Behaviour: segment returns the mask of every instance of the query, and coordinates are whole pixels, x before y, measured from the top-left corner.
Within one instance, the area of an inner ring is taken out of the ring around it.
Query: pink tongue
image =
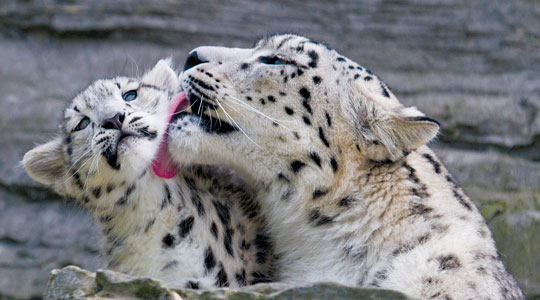
[[[155,174],[160,177],[168,179],[174,177],[177,172],[177,167],[172,160],[168,150],[168,143],[167,134],[165,134],[162,139],[160,143],[159,148],[157,154],[152,163],[152,167]],[[167,123],[169,123],[175,113],[185,110],[189,104],[186,97],[185,93],[182,92],[173,97],[169,104],[169,113]]]

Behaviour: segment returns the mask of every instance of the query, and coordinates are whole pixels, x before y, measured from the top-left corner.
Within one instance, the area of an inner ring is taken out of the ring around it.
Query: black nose
[[[117,113],[116,115],[111,118],[104,120],[102,127],[105,129],[111,129],[122,130],[122,125],[125,117],[123,113]]]
[[[204,61],[200,59],[197,53],[197,51],[192,51],[186,59],[184,66],[184,71],[185,71],[197,65],[208,62],[209,61]]]

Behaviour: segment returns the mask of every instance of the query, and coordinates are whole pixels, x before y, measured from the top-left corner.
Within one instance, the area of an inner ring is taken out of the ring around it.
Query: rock
[[[210,300],[214,299],[231,300],[283,300],[288,299],[337,300],[379,300],[410,299],[395,291],[351,287],[330,283],[321,283],[300,287],[292,287],[286,284],[280,283],[260,284],[237,289],[194,290],[188,289],[170,289],[159,281],[148,278],[136,278],[109,270],[98,270],[96,274],[73,266],[69,266],[59,270],[52,271],[45,295],[45,300],[68,299],[135,299]]]

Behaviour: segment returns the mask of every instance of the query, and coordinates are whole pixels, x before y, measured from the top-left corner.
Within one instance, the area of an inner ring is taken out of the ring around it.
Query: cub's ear
[[[172,58],[165,58],[167,59],[162,59],[157,62],[153,69],[146,73],[143,77],[143,81],[148,84],[152,84],[165,89],[170,90],[176,91],[178,88],[178,78],[175,72],[172,68]]]
[[[29,176],[36,181],[46,185],[54,185],[57,181],[62,179],[67,169],[63,150],[62,139],[59,137],[49,142],[36,147],[25,154],[22,162]]]
[[[365,152],[369,159],[376,161],[395,161],[400,159],[407,153],[427,143],[437,136],[439,125],[437,121],[427,117],[421,112],[413,107],[400,107],[387,113],[378,114],[379,118],[370,123],[369,134],[366,139]]]

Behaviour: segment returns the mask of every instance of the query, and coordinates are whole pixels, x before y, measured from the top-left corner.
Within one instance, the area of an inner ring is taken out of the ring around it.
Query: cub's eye
[[[122,95],[123,100],[128,101],[132,101],[136,99],[137,97],[137,91],[135,90],[132,90],[128,91]]]
[[[79,131],[85,129],[90,123],[90,121],[88,117],[84,117],[75,128],[74,131]]]
[[[273,57],[261,57],[260,59],[261,63],[271,65],[286,65],[290,64],[290,62],[280,58],[276,56],[271,56]]]

